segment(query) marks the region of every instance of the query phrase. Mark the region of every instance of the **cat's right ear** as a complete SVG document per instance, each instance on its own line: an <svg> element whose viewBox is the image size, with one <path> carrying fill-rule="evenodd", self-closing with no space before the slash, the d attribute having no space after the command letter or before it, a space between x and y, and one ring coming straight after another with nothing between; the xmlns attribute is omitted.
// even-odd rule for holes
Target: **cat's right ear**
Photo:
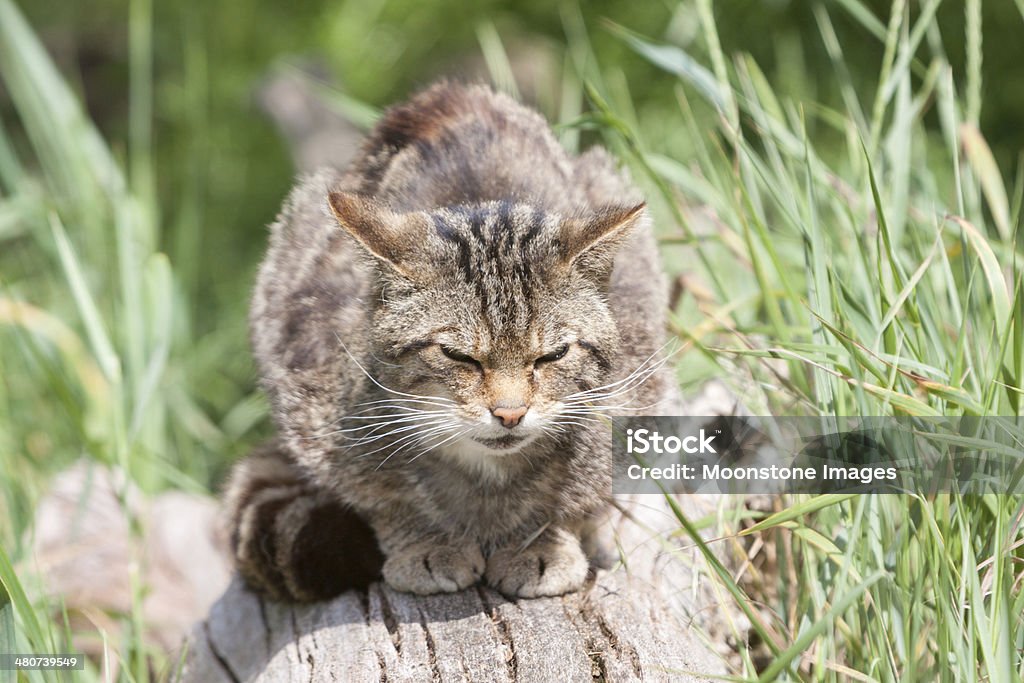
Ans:
<svg viewBox="0 0 1024 683"><path fill-rule="evenodd" d="M584 272L588 272L599 278L606 278L613 268L615 252L634 230L636 226L645 214L646 203L607 207L584 217L571 218L563 223L560 236L560 248L563 261Z"/></svg>
<svg viewBox="0 0 1024 683"><path fill-rule="evenodd" d="M386 206L370 198L343 192L329 192L328 201L333 213L340 225L373 255L399 273L413 280L424 273L417 266L417 255L422 247L426 235L427 223L426 217L419 213L397 214Z"/></svg>

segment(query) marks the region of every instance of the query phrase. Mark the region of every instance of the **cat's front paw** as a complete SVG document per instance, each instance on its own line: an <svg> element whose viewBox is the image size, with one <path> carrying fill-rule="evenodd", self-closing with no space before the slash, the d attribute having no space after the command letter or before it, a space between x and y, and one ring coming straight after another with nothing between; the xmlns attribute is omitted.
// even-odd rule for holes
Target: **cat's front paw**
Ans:
<svg viewBox="0 0 1024 683"><path fill-rule="evenodd" d="M560 595L578 590L584 585L588 570L588 562L576 537L568 532L560 530L543 536L525 549L513 546L499 549L489 557L486 570L486 581L506 596L528 598Z"/></svg>
<svg viewBox="0 0 1024 683"><path fill-rule="evenodd" d="M388 556L383 566L382 573L385 581L396 590L424 595L453 592L469 587L478 581L483 573L485 564L480 548L474 544L462 546L450 546L431 541L423 541L406 547Z"/></svg>

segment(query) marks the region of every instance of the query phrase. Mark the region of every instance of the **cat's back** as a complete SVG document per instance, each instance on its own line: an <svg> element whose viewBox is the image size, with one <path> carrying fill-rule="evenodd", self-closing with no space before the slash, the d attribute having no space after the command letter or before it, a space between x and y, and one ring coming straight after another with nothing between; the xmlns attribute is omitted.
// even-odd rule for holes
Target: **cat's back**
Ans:
<svg viewBox="0 0 1024 683"><path fill-rule="evenodd" d="M360 194L373 196L401 212L496 200L523 200L550 212L571 213L585 201L573 180L573 163L554 137L547 123L538 113L487 86L462 84L444 81L437 84L385 112L346 177L345 185Z"/></svg>

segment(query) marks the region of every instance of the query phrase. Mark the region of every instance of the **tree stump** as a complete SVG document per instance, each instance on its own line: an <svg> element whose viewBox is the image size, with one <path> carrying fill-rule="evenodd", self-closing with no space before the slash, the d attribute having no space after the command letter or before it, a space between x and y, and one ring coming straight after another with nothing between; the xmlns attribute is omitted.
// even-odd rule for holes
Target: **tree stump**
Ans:
<svg viewBox="0 0 1024 683"><path fill-rule="evenodd" d="M613 521L623 562L614 570L597 572L581 592L556 598L509 600L484 585L447 595L419 596L396 592L379 582L364 592L350 591L331 601L305 605L275 603L252 593L237 578L188 638L182 680L196 682L361 681L619 681L644 680L703 681L725 673L725 664L698 632L721 634L723 620L697 567L704 565L694 549L678 550L680 540L667 541L667 532L680 528L660 496L634 496L621 501L626 514L617 513ZM710 497L693 496L678 499L688 514L704 516L711 509Z"/></svg>

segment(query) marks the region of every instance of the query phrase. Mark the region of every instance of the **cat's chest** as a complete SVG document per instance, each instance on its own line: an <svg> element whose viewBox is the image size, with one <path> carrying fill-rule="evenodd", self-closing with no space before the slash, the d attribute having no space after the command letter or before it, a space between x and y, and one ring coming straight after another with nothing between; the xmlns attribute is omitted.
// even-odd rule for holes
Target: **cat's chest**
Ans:
<svg viewBox="0 0 1024 683"><path fill-rule="evenodd" d="M438 463L417 482L417 487L428 500L438 520L453 528L460 529L480 539L495 538L543 524L560 516L560 503L573 487L573 480L563 463L549 460L533 466L510 468L497 462L490 467L467 469L454 462Z"/></svg>

